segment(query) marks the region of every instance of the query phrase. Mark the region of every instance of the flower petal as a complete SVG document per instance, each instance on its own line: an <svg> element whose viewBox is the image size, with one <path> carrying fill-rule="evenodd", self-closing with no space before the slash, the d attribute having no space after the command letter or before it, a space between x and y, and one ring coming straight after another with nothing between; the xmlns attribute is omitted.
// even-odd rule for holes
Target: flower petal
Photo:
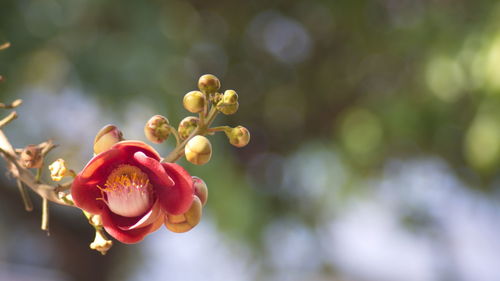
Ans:
<svg viewBox="0 0 500 281"><path fill-rule="evenodd" d="M173 163L161 163L164 169L173 180L176 186L171 187L161 186L156 189L158 195L158 199L164 210L171 214L176 215L184 213L189 209L193 201L194 190L191 176L184 168L177 164Z"/></svg>
<svg viewBox="0 0 500 281"><path fill-rule="evenodd" d="M102 198L101 192L97 187L97 185L103 185L110 171L115 167L114 164L124 160L124 155L120 150L110 149L94 157L78 175L74 180L71 189L71 193L76 206L89 212L95 214L100 214L105 205L103 201L97 199Z"/></svg>
<svg viewBox="0 0 500 281"><path fill-rule="evenodd" d="M103 225L106 231L113 237L123 243L130 244L136 243L141 241L148 234L153 230L154 223L147 225L143 227L129 230L123 230L118 227L115 221L117 219L109 212L103 212L101 216L102 218Z"/></svg>
<svg viewBox="0 0 500 281"><path fill-rule="evenodd" d="M141 166L141 168L146 169L149 177L152 182L153 186L173 187L175 184L171 177L165 172L164 168L161 163L157 160L153 158L149 157L145 154L141 151L134 153L133 157Z"/></svg>
<svg viewBox="0 0 500 281"><path fill-rule="evenodd" d="M157 200L149 211L145 213L142 217L140 216L136 218L133 219L135 219L139 218L139 220L135 221L130 218L119 217L124 219L122 220L115 220L116 224L117 222L117 227L121 229L122 230L130 230L139 228L152 224L157 220L160 219L161 213L161 209L159 204Z"/></svg>
<svg viewBox="0 0 500 281"><path fill-rule="evenodd" d="M155 149L143 142L139 141L134 141L129 140L125 141L122 141L117 143L110 148L114 149L118 149L124 151L131 156L132 155L138 151L142 151L144 153L149 157L153 158L158 161L161 159L160 155L157 153Z"/></svg>

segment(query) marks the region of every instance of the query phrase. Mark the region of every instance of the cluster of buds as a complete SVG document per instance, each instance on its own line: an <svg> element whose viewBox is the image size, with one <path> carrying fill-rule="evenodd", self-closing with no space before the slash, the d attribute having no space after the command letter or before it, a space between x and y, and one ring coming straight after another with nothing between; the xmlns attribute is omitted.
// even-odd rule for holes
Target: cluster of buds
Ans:
<svg viewBox="0 0 500 281"><path fill-rule="evenodd" d="M230 115L236 113L239 107L238 94L233 90L226 90L223 94L219 92L221 84L218 78L211 74L207 74L200 77L198 84L199 91L190 91L184 96L183 103L186 110L193 113L199 113L198 117L192 116L188 116L181 121L178 128L178 134L182 140L187 140L184 153L187 161L197 165L201 165L205 164L210 160L212 153L212 146L210 142L204 135L210 133L221 131L225 132L231 144L237 147L242 147L248 144L250 137L250 133L246 128L239 126L232 128L226 126L209 128L216 114L220 112L226 115Z"/></svg>

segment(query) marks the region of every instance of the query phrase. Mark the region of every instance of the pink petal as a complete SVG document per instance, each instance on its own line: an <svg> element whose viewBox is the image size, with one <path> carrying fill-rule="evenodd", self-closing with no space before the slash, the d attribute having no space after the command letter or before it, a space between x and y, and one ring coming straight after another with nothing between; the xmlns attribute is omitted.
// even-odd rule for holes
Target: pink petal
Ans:
<svg viewBox="0 0 500 281"><path fill-rule="evenodd" d="M143 227L129 230L122 230L115 224L115 220L109 212L103 212L101 215L103 223L105 230L113 237L123 243L130 244L136 243L142 241L146 235L152 231L154 224L150 224Z"/></svg>

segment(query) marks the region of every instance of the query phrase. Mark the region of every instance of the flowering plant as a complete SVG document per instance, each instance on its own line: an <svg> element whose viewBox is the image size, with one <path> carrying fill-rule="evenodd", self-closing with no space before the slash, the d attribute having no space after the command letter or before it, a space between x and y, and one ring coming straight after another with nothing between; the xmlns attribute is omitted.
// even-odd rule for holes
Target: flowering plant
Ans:
<svg viewBox="0 0 500 281"><path fill-rule="evenodd" d="M150 146L142 141L125 140L121 131L114 125L106 125L98 132L94 141L94 155L80 173L68 168L65 160L59 159L48 166L53 181L58 182L65 179L70 179L62 184L44 183L41 178L45 162L45 157L55 146L51 140L35 145L29 145L21 149L14 148L1 129L17 117L15 110L0 121L0 154L7 163L7 169L15 179L27 211L33 210L29 193L30 189L42 198L42 230L49 231L49 201L55 203L81 209L96 232L95 240L90 244L90 248L105 254L114 243L106 237L106 232L117 240L124 243L136 243L143 240L145 236L165 225L167 229L178 233L188 231L198 224L202 215L202 208L207 203L208 193L207 186L203 180L191 174L175 162L184 156L188 162L198 165L206 164L212 156L212 145L206 136L220 131L225 133L232 145L242 147L249 143L250 137L249 131L240 125L234 128L227 126L211 127L218 113L233 114L239 109L238 96L235 91L230 90L220 93L220 82L217 77L208 74L200 77L198 83L199 91L191 91L184 96L183 105L188 111L198 115L185 117L175 129L166 118L157 114L145 123L144 132L147 139L154 143L162 143L171 135L175 136L176 146L167 156L163 157ZM14 108L22 104L22 100L17 100L10 104L0 104L0 108ZM10 45L2 44L0 50L5 49Z"/></svg>

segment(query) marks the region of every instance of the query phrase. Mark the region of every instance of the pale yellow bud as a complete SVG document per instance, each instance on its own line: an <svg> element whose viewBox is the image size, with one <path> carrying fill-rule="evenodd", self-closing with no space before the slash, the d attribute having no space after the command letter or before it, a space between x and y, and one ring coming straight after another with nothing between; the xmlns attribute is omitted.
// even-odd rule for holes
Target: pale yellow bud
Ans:
<svg viewBox="0 0 500 281"><path fill-rule="evenodd" d="M204 93L211 94L216 92L221 86L220 81L216 76L209 74L205 74L199 78L198 85L199 89Z"/></svg>
<svg viewBox="0 0 500 281"><path fill-rule="evenodd" d="M42 150L39 146L35 145L27 145L22 151L20 155L20 161L22 166L26 168L41 168L43 164L42 154Z"/></svg>
<svg viewBox="0 0 500 281"><path fill-rule="evenodd" d="M199 123L199 118L197 117L192 116L188 116L181 121L178 128L179 137L182 139L186 139L197 127Z"/></svg>
<svg viewBox="0 0 500 281"><path fill-rule="evenodd" d="M113 243L110 239L109 241L101 229L97 230L96 229L96 233L94 241L90 244L90 248L94 250L98 251L103 255L105 255L110 248L112 247Z"/></svg>
<svg viewBox="0 0 500 281"><path fill-rule="evenodd" d="M70 175L71 175L71 172L67 169L66 165L65 160L64 160L60 158L55 161L48 167L51 173L51 177L53 181L61 181L63 177Z"/></svg>
<svg viewBox="0 0 500 281"><path fill-rule="evenodd" d="M228 104L234 104L238 102L238 97L237 93L233 90L227 90L224 92L223 99L223 103Z"/></svg>
<svg viewBox="0 0 500 281"><path fill-rule="evenodd" d="M186 110L193 113L198 113L202 111L203 111L205 104L206 101L205 94L199 91L191 91L184 96L183 100L183 104Z"/></svg>
<svg viewBox="0 0 500 281"><path fill-rule="evenodd" d="M165 225L169 230L173 232L180 233L186 232L190 230L194 227L200 222L202 214L202 204L200 199L196 196L197 195L193 196L193 200L192 204L190 208L186 213L179 215L173 215L167 214L165 217Z"/></svg>
<svg viewBox="0 0 500 281"><path fill-rule="evenodd" d="M205 164L211 159L212 149L210 141L206 137L199 135L192 137L188 142L185 147L185 155L187 160L192 163L197 165L201 165Z"/></svg>
<svg viewBox="0 0 500 281"><path fill-rule="evenodd" d="M154 143L161 143L167 139L170 133L170 127L169 122L167 118L161 115L155 115L149 119L144 128L144 134L148 140Z"/></svg>
<svg viewBox="0 0 500 281"><path fill-rule="evenodd" d="M208 189L206 184L201 178L194 176L192 178L195 195L199 198L203 206L206 204L208 197Z"/></svg>
<svg viewBox="0 0 500 281"><path fill-rule="evenodd" d="M237 112L237 111L239 107L239 103L237 102L233 104L227 104L223 102L222 102L217 105L217 110L218 110L224 114L227 115L231 115Z"/></svg>
<svg viewBox="0 0 500 281"><path fill-rule="evenodd" d="M236 126L238 127L233 128L229 131L225 132L230 142L233 146L239 147L243 147L247 145L249 143L250 139L250 132L245 127L241 126Z"/></svg>
<svg viewBox="0 0 500 281"><path fill-rule="evenodd" d="M95 154L98 154L109 149L113 145L118 142L123 140L123 136L122 133L116 126L112 125L106 125L98 132L96 136L94 141L94 145L93 149Z"/></svg>

